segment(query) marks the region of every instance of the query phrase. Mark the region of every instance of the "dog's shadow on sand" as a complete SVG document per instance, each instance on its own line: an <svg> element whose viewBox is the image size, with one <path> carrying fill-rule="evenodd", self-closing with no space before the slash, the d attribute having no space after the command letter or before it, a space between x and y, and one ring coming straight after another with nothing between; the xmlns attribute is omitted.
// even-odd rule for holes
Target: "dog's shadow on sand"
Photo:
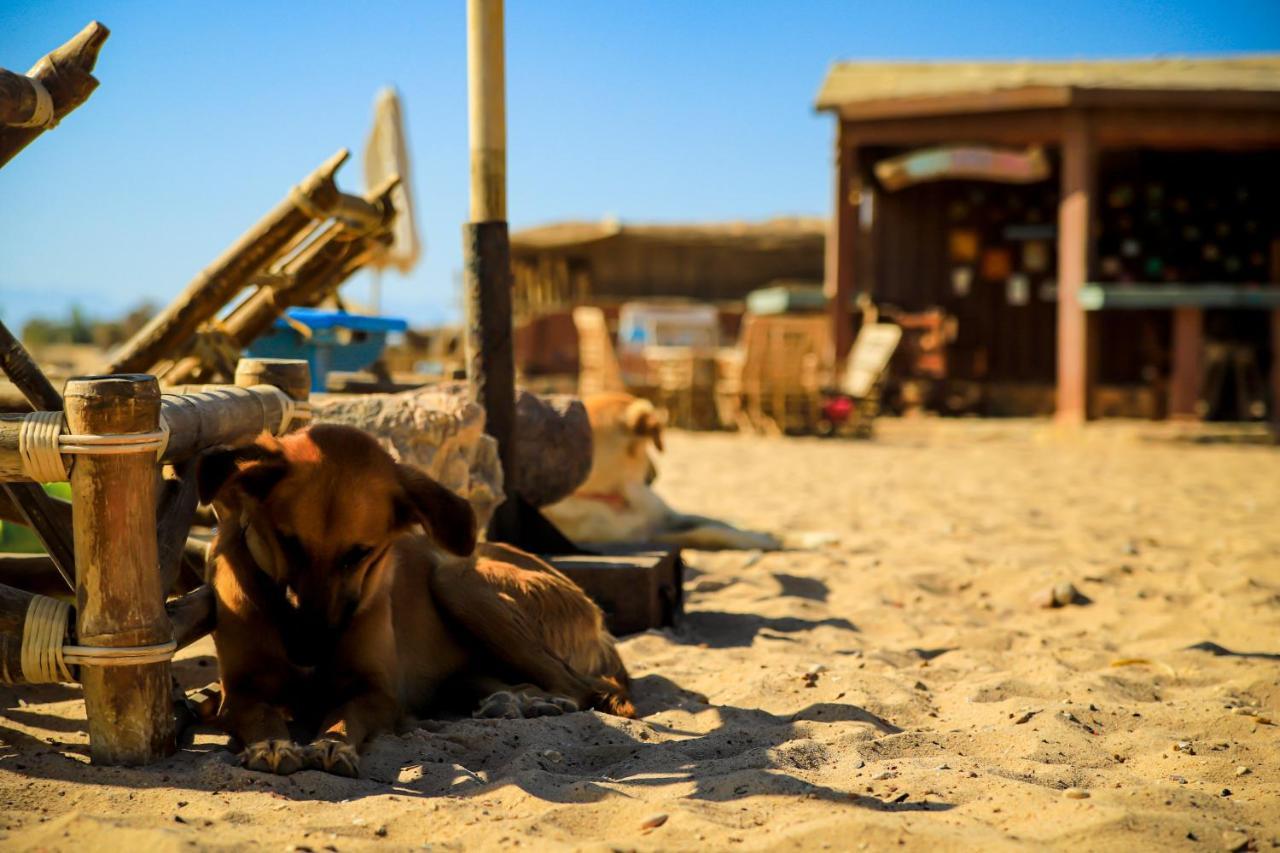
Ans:
<svg viewBox="0 0 1280 853"><path fill-rule="evenodd" d="M207 792L257 790L300 801L336 801L391 794L424 798L485 796L495 788L510 784L549 804L591 803L614 797L629 797L628 788L670 786L674 796L714 803L730 802L750 797L780 795L822 800L845 807L893 811L946 812L952 804L931 800L897 802L855 792L851 783L834 788L805 778L836 760L813 728L825 724L856 724L872 739L901 733L900 727L854 704L833 702L814 703L785 716L753 708L708 704L706 698L658 674L636 678L632 691L642 720L628 721L592 713L523 720L435 720L398 735L377 738L362 758L364 779L346 779L311 770L281 777L241 769L220 738L202 737L200 745L180 750L176 755L146 768L98 768L85 765L86 746L51 744L0 723L0 762L29 776L68 782L97 783L131 789L165 787ZM690 731L651 718L676 710L696 716L716 714L716 726L708 731ZM34 727L52 728L48 716L10 706L0 714ZM74 698L79 690L64 688L44 701Z"/></svg>

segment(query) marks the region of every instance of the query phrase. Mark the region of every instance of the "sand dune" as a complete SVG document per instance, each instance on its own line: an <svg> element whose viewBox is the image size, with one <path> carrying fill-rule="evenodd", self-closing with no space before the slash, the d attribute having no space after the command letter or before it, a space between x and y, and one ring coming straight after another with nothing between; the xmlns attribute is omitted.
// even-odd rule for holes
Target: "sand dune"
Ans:
<svg viewBox="0 0 1280 853"><path fill-rule="evenodd" d="M887 422L874 443L852 443L673 434L657 485L675 506L825 544L808 551L689 554L688 615L680 630L634 636L622 642L643 719L629 721L592 714L526 721L443 721L377 741L365 758L366 779L346 780L310 771L283 779L241 770L216 734L206 732L170 761L143 770L88 766L82 706L75 687L0 688L0 849L181 850L259 845L266 849L583 849L587 850L830 849L1267 849L1280 844L1280 534L1280 453L1270 447L1184 441L1167 428L1103 424L1072 439L1041 423ZM211 647L205 642L183 653L178 675L192 687L212 679ZM1035 601L1066 581L1079 592L1074 605L1046 610Z"/></svg>

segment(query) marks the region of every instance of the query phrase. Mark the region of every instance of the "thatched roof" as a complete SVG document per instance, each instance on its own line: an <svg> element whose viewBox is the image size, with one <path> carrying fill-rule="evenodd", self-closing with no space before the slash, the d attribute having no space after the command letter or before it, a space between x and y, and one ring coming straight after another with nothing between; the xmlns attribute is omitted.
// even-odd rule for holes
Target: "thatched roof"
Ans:
<svg viewBox="0 0 1280 853"><path fill-rule="evenodd" d="M632 237L652 242L671 243L731 243L744 246L764 247L824 238L827 230L827 220L815 217L790 217L754 222L733 222L674 224L631 224L608 219L598 222L563 222L523 229L512 234L511 243L514 250L531 250L576 247L615 238Z"/></svg>
<svg viewBox="0 0 1280 853"><path fill-rule="evenodd" d="M818 95L816 105L819 110L832 110L885 101L946 98L953 96L987 96L1020 91L1037 91L1046 96L1046 106L1053 94L1087 90L1135 93L1150 92L1214 93L1223 92L1280 93L1280 54L1209 58L1171 58L1115 61L993 62L841 62L833 65Z"/></svg>

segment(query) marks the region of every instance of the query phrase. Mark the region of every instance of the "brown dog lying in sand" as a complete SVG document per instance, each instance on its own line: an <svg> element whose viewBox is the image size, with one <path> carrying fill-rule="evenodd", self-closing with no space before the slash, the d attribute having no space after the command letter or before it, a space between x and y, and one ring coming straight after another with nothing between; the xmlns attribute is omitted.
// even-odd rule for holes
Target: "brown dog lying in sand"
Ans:
<svg viewBox="0 0 1280 853"><path fill-rule="evenodd" d="M657 474L648 450L650 445L662 452L662 418L650 402L625 393L605 392L586 396L583 401L591 423L594 443L592 465L587 479L570 497L543 509L548 518L573 541L588 544L619 542L658 542L696 549L777 550L782 544L770 534L743 530L716 519L676 512L650 486Z"/></svg>
<svg viewBox="0 0 1280 853"><path fill-rule="evenodd" d="M214 450L202 458L197 476L202 501L213 503L219 522L208 569L218 605L215 642L223 692L217 721L244 745L243 760L249 768L286 774L308 766L347 776L358 775L360 745L412 715L422 716L448 705L476 710L476 716L503 717L551 715L586 707L632 717L628 676L597 607L567 578L531 555L501 545L476 545L475 520L469 504L411 466L396 463L370 436L354 428L320 424L277 440L266 435L247 448ZM289 722L318 735L306 748L291 740Z"/></svg>

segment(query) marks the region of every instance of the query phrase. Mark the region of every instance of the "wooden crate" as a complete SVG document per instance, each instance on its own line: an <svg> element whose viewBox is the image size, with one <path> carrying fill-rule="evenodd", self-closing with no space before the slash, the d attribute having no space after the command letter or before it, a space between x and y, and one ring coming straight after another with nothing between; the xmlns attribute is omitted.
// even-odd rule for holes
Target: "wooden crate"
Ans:
<svg viewBox="0 0 1280 853"><path fill-rule="evenodd" d="M549 556L543 557L578 584L604 611L608 628L615 636L641 632L650 628L675 627L683 613L683 566L679 549L645 546L637 548L611 547L608 554Z"/></svg>

